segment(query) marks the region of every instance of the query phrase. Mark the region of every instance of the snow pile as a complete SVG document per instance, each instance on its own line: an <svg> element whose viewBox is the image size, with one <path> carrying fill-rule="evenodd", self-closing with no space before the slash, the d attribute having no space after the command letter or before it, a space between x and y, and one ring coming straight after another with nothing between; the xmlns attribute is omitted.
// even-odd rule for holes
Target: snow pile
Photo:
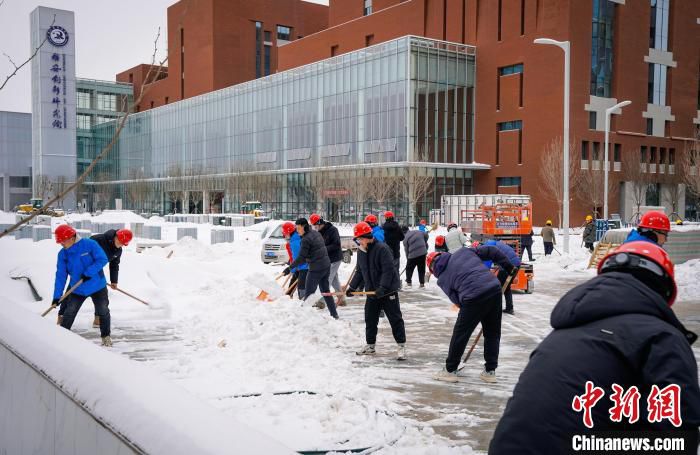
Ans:
<svg viewBox="0 0 700 455"><path fill-rule="evenodd" d="M675 275L675 279L678 286L678 301L683 300L698 299L700 295L700 259L694 259L674 267Z"/></svg>
<svg viewBox="0 0 700 455"><path fill-rule="evenodd" d="M100 215L92 217L92 222L107 223L120 223L141 222L145 222L147 218L144 218L137 214L131 211L125 210L104 210Z"/></svg>

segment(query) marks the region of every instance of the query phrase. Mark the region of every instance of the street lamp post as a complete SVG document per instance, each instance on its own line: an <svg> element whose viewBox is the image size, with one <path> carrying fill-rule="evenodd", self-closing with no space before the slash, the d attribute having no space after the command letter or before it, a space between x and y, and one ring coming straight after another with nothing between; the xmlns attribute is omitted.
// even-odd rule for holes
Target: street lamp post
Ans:
<svg viewBox="0 0 700 455"><path fill-rule="evenodd" d="M544 44L557 46L564 51L564 111L563 115L564 119L563 146L563 220L564 242L563 248L565 253L569 253L569 150L570 146L569 139L569 114L570 76L570 41L559 41L547 38L539 38L534 40L534 44Z"/></svg>
<svg viewBox="0 0 700 455"><path fill-rule="evenodd" d="M603 216L604 220L608 221L608 189L609 167L609 141L610 119L612 113L617 110L630 104L631 104L631 101L627 100L619 103L605 110L605 120L604 165L604 212Z"/></svg>

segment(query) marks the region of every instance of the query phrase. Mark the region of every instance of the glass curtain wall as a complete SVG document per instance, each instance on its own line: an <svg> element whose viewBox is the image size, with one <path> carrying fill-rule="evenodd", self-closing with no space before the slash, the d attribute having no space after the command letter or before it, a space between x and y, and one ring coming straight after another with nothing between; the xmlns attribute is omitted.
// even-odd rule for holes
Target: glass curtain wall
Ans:
<svg viewBox="0 0 700 455"><path fill-rule="evenodd" d="M130 116L113 153L118 159L103 163L91 176L92 185L105 199L121 197L126 207L161 212L188 210L194 198L196 210L211 208L208 193L225 194L219 210L236 212L246 200L261 200L268 212L278 217L290 217L316 210L340 220L359 216L362 211L390 208L408 213L405 187L417 171L405 163L417 162L422 173L433 180L429 190L421 193L416 215L426 217L429 210L439 204L441 194L472 192L472 174L467 165L473 161L473 124L474 48L409 36ZM94 142L99 146L108 142L115 128L114 121L93 128L101 140ZM369 191L376 180L391 182L392 191Z"/></svg>

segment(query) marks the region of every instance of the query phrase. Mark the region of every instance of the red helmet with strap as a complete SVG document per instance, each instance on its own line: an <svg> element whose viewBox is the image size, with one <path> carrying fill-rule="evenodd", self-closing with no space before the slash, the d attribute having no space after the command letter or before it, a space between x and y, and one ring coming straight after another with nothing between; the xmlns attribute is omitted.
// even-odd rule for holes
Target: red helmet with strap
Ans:
<svg viewBox="0 0 700 455"><path fill-rule="evenodd" d="M370 214L365 217L364 222L368 223L372 223L376 224L378 221L377 217L375 215L371 214Z"/></svg>
<svg viewBox="0 0 700 455"><path fill-rule="evenodd" d="M386 211L384 214L385 218L388 219L394 218L394 213L391 211Z"/></svg>
<svg viewBox="0 0 700 455"><path fill-rule="evenodd" d="M657 231L668 232L671 230L670 221L668 217L662 212L658 211L649 211L643 215L638 226L641 228L645 228Z"/></svg>
<svg viewBox="0 0 700 455"><path fill-rule="evenodd" d="M322 220L321 216L315 213L314 213L310 215L309 219L309 223L312 225L316 225L320 224L321 218Z"/></svg>
<svg viewBox="0 0 700 455"><path fill-rule="evenodd" d="M131 230L127 229L121 229L116 232L116 236L120 243L125 246L128 246L133 237L133 234Z"/></svg>
<svg viewBox="0 0 700 455"><path fill-rule="evenodd" d="M57 227L55 231L55 237L56 243L62 243L67 240L75 236L77 231L71 226L67 224L64 224Z"/></svg>
<svg viewBox="0 0 700 455"><path fill-rule="evenodd" d="M433 266L435 259L443 252L429 252L426 259L426 264L429 270L434 275Z"/></svg>
<svg viewBox="0 0 700 455"><path fill-rule="evenodd" d="M623 244L604 257L598 264L598 274L615 271L626 271L643 270L648 271L650 276L657 278L656 282L661 284L660 291L670 307L674 303L677 293L677 288L674 276L674 266L667 252L655 243L644 241L636 241Z"/></svg>
<svg viewBox="0 0 700 455"><path fill-rule="evenodd" d="M294 231L295 233L296 227L294 223L290 221L287 221L283 223L282 228L282 232L284 236L291 236Z"/></svg>
<svg viewBox="0 0 700 455"><path fill-rule="evenodd" d="M420 222L421 225L426 225L426 221L425 219L421 219Z"/></svg>
<svg viewBox="0 0 700 455"><path fill-rule="evenodd" d="M354 238L371 236L372 232L372 229L367 222L360 222L355 225L353 232L354 236Z"/></svg>
<svg viewBox="0 0 700 455"><path fill-rule="evenodd" d="M438 235L435 239L435 246L443 246L445 243L445 236L441 235Z"/></svg>

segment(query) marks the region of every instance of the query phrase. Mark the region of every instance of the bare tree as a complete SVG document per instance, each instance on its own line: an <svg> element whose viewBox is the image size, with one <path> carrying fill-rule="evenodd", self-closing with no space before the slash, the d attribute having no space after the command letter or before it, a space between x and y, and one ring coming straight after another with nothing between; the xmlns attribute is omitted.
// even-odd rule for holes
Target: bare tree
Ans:
<svg viewBox="0 0 700 455"><path fill-rule="evenodd" d="M364 217L364 205L367 199L369 192L369 185L368 183L370 178L365 174L366 171L362 169L357 169L352 175L348 182L351 186L351 191L355 204L356 218L356 222L361 221Z"/></svg>
<svg viewBox="0 0 700 455"><path fill-rule="evenodd" d="M57 177L56 176L55 185L55 194L60 194L64 192L68 184L66 176L62 175ZM58 206L62 208L63 207L62 200L59 200Z"/></svg>
<svg viewBox="0 0 700 455"><path fill-rule="evenodd" d="M696 199L696 212L700 214L700 125L695 127L693 140L686 143L685 149L679 163L679 170L682 181L685 185L686 191L693 194Z"/></svg>
<svg viewBox="0 0 700 455"><path fill-rule="evenodd" d="M131 112L127 106L124 106L124 113L117 124L116 130L110 141L101 151L79 177L62 192L56 195L41 208L27 217L0 233L0 238L12 232L21 226L29 222L35 217L41 214L46 214L48 207L63 199L68 194L83 183L83 182L103 158L108 155L118 140L121 133ZM155 69L156 73L156 77L163 72L164 65L167 61L167 57L159 63L157 67L153 64L150 67L145 79L147 80ZM134 105L138 105L143 99L151 85L144 84L141 88L140 94L134 102ZM158 51L158 42L160 35L160 27L154 42L154 51L152 55L152 63L156 62L156 55Z"/></svg>
<svg viewBox="0 0 700 455"><path fill-rule="evenodd" d="M641 207L645 202L647 189L652 180L650 175L647 171L647 163L640 163L640 151L629 149L623 153L622 162L622 175L625 182L625 186L629 188L629 194L635 207L635 212L629 220L633 222L638 219L640 215Z"/></svg>
<svg viewBox="0 0 700 455"><path fill-rule="evenodd" d="M674 173L670 173L668 170L660 176L660 183L662 183L662 191L663 199L669 201L671 205L671 218L680 218L678 214L680 207L680 200L683 193L683 176L674 169Z"/></svg>
<svg viewBox="0 0 700 455"><path fill-rule="evenodd" d="M545 199L556 202L558 211L558 220L560 228L562 223L564 192L563 174L564 169L563 148L563 139L560 137L556 137L546 145L540 159L539 184L540 193ZM570 198L573 193L572 188L576 188L580 178L580 155L575 140L571 140L569 147L569 184Z"/></svg>
<svg viewBox="0 0 700 455"><path fill-rule="evenodd" d="M578 200L585 206L591 210L591 212L600 215L599 209L604 206L605 200L604 170L596 170L590 168L585 170L580 170L578 175L577 184L574 188L574 192ZM614 199L618 192L619 186L612 179L608 179L608 200Z"/></svg>
<svg viewBox="0 0 700 455"><path fill-rule="evenodd" d="M48 39L48 35L46 35L39 45L34 49L29 57L18 65L17 65L9 55L3 52L3 55L7 58L14 68L13 72L6 76L5 80L0 86L0 91L6 86L10 79L14 77L19 71L23 67L36 57L40 50ZM54 25L56 18L54 14L50 27ZM0 7L1 7L5 0L0 1Z"/></svg>
<svg viewBox="0 0 700 455"><path fill-rule="evenodd" d="M422 166L410 166L403 169L403 174L400 179L402 192L407 197L409 208L409 218L410 222L415 222L417 215L417 206L419 202L424 199L433 185L433 177L429 172L427 168Z"/></svg>
<svg viewBox="0 0 700 455"><path fill-rule="evenodd" d="M144 171L140 168L135 169L130 169L127 174L130 181L126 186L126 195L132 209L143 209L145 206L145 202L150 194L150 184L146 181Z"/></svg>
<svg viewBox="0 0 700 455"><path fill-rule="evenodd" d="M380 169L379 174L372 177L368 182L368 194L377 202L378 208L386 207L385 202L395 196L399 189L401 182L399 178L395 176L382 175L385 169Z"/></svg>
<svg viewBox="0 0 700 455"><path fill-rule="evenodd" d="M34 183L36 189L35 194L44 201L53 194L54 190L54 184L48 176L42 174L37 176Z"/></svg>

